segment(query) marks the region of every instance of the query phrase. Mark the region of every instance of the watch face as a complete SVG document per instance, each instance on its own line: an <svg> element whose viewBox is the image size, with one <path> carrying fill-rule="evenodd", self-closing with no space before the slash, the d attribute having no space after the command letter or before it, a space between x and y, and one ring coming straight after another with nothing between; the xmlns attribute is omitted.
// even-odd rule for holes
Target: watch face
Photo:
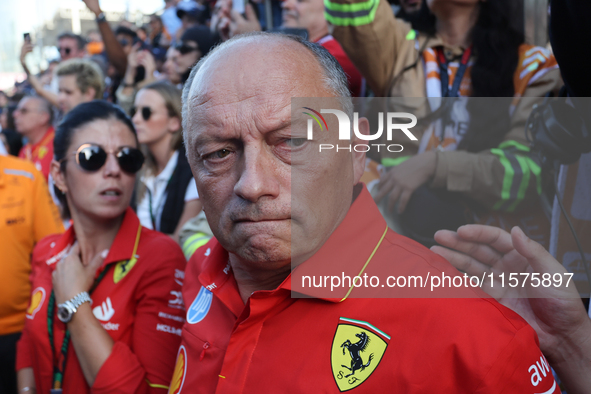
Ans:
<svg viewBox="0 0 591 394"><path fill-rule="evenodd" d="M61 321L65 323L69 322L71 318L72 314L71 312L66 306L60 305L59 307L58 305L57 315L60 320Z"/></svg>

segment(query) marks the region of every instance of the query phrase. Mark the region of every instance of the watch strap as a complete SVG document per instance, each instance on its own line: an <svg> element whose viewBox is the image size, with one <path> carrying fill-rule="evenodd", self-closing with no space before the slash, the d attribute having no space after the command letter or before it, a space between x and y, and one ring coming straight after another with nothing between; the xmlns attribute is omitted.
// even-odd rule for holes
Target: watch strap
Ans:
<svg viewBox="0 0 591 394"><path fill-rule="evenodd" d="M91 303L91 299L88 292L85 291L80 293L70 300L65 302L68 303L73 307L74 311L75 312L83 303L87 302Z"/></svg>
<svg viewBox="0 0 591 394"><path fill-rule="evenodd" d="M98 23L107 22L107 20L105 15L102 11L96 18L96 22Z"/></svg>

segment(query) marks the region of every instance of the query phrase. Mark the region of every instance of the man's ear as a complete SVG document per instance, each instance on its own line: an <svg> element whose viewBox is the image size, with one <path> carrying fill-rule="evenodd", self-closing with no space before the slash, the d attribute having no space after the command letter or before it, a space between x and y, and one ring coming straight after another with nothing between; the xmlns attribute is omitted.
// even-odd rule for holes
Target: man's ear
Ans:
<svg viewBox="0 0 591 394"><path fill-rule="evenodd" d="M83 93L83 97L85 98L85 102L87 102L91 101L95 99L96 91L93 87L89 87L85 93Z"/></svg>
<svg viewBox="0 0 591 394"><path fill-rule="evenodd" d="M66 185L64 173L61 171L61 167L60 163L53 159L50 166L50 170L51 176L55 185L61 192L65 194L68 190Z"/></svg>
<svg viewBox="0 0 591 394"><path fill-rule="evenodd" d="M358 184L361 178L364 173L366 165L366 153L364 147L360 147L359 152L354 149L353 152L353 162L354 180L354 184ZM369 123L367 118L364 117L360 118L358 123L359 127L359 132L364 135L369 135ZM352 144L354 148L358 144L366 144L364 140L359 139L354 133L352 138Z"/></svg>
<svg viewBox="0 0 591 394"><path fill-rule="evenodd" d="M173 133L176 132L181 129L181 122L179 118L175 116L172 116L168 121L168 128L169 132Z"/></svg>

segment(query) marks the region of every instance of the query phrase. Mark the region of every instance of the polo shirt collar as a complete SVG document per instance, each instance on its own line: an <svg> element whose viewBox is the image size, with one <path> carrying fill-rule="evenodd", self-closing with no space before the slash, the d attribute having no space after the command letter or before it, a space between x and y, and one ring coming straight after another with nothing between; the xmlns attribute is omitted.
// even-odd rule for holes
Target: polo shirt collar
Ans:
<svg viewBox="0 0 591 394"><path fill-rule="evenodd" d="M130 259L132 256L137 235L140 228L139 220L131 208L127 207L121 226L101 267L97 272L97 276L106 267L112 263ZM56 240L51 253L45 262L49 265L55 267L55 264L61 260L67 253L71 245L73 245L76 239L75 238L74 226L72 225Z"/></svg>
<svg viewBox="0 0 591 394"><path fill-rule="evenodd" d="M302 296L322 299L333 302L339 302L345 299L349 294L350 288L339 288L332 292L330 297L326 297L328 290L324 288L302 288L301 282L303 276L322 276L343 275L353 277L360 274L371 262L372 257L386 234L388 228L371 195L363 183L362 190L352 204L345 218L321 248L309 259L294 269L291 274L280 287L301 294ZM292 284L292 280L299 281Z"/></svg>
<svg viewBox="0 0 591 394"><path fill-rule="evenodd" d="M35 144L30 144L32 150L39 146L46 145L51 141L53 140L54 136L54 130L53 126L49 126L49 127L46 132L40 140Z"/></svg>
<svg viewBox="0 0 591 394"><path fill-rule="evenodd" d="M442 47L446 50L449 51L455 55L462 55L467 48L461 45L453 46L453 47L446 44L440 36L437 34L434 36L427 36L428 41L427 48L431 48Z"/></svg>

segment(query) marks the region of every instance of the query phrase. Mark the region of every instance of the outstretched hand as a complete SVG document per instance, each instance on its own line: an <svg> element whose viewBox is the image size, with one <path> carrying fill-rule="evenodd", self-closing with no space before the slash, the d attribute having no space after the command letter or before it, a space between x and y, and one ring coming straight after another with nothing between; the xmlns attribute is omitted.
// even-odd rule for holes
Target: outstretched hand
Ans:
<svg viewBox="0 0 591 394"><path fill-rule="evenodd" d="M575 286L563 266L559 263L538 243L528 238L519 227L514 227L510 234L499 228L480 225L467 225L459 228L457 232L442 230L435 233L435 240L444 247L434 245L431 249L445 258L458 269L470 275L481 277L484 272L487 279L481 288L502 304L516 312L528 322L538 334L541 349L550 360L561 361L559 350L563 341L587 337L591 338L591 324ZM546 274L546 278L551 278L550 286L541 285L533 277L542 278ZM511 287L508 280L512 273L518 280L518 286ZM503 287L499 275L505 273ZM493 282L489 278L489 273L493 273ZM528 273L528 280L523 281ZM558 281L559 276L563 281Z"/></svg>
<svg viewBox="0 0 591 394"><path fill-rule="evenodd" d="M91 12L92 12L97 16L102 12L100 7L99 0L83 0L83 1Z"/></svg>
<svg viewBox="0 0 591 394"><path fill-rule="evenodd" d="M32 52L33 50L33 44L25 41L22 46L21 49L20 60L23 65L27 54Z"/></svg>
<svg viewBox="0 0 591 394"><path fill-rule="evenodd" d="M231 10L230 14L231 18L230 25L230 37L250 32L261 31L261 27L255 11L251 4L246 4L245 9L245 18L241 14L234 10Z"/></svg>

